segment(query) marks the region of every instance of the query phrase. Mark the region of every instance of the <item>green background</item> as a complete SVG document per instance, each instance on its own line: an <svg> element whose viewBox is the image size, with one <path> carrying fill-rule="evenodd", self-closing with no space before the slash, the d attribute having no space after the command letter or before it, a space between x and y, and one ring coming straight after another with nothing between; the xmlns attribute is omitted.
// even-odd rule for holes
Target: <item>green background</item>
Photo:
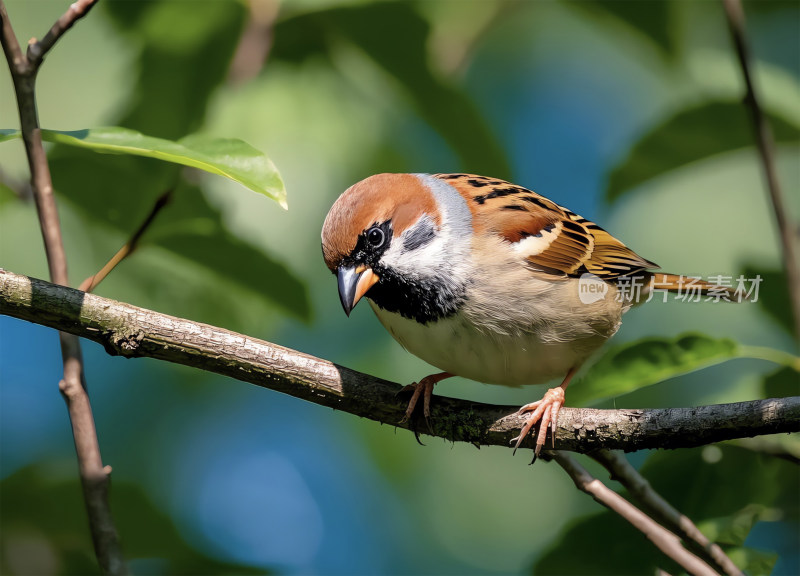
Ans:
<svg viewBox="0 0 800 576"><path fill-rule="evenodd" d="M653 302L628 314L614 344L693 333L795 352L775 228L742 101L743 88L720 2L523 2L435 0L422 2L264 1L103 1L48 54L37 85L41 126L66 131L116 125L175 141L191 134L241 139L269 156L284 178L289 210L233 181L146 158L105 155L57 144L48 148L73 284L96 272L123 244L162 192L174 186L174 198L142 240L140 249L105 280L97 294L250 334L398 382L414 382L432 370L394 342L364 305L345 318L318 243L323 218L340 192L375 172L471 172L512 179L595 221L666 271L703 276L763 275L760 303L738 305ZM98 345L85 344L87 373L104 461L113 466L112 508L134 574L292 573L349 574L642 574L659 568L679 572L638 533L576 490L561 469L499 447L480 449L429 438L420 447L411 434L224 378L148 360L111 359ZM61 372L56 334L43 328L0 316L0 570L6 574L97 573L82 507L67 416L56 386ZM672 503L733 550L732 557L754 573L800 573L797 465L732 445L633 455L629 458ZM778 169L794 223L800 213L800 94L799 5L795 2L745 2L758 84L778 141ZM797 393L797 375L762 360L737 359L633 391L582 393L581 402L609 408L689 406ZM18 140L0 144L0 267L45 279L47 270L33 203L26 198L27 163ZM453 379L439 384L435 393L494 403L523 404L539 398L544 387L509 389ZM44 33L68 2L7 0L8 11L21 42ZM19 128L9 74L0 70L0 128Z"/></svg>

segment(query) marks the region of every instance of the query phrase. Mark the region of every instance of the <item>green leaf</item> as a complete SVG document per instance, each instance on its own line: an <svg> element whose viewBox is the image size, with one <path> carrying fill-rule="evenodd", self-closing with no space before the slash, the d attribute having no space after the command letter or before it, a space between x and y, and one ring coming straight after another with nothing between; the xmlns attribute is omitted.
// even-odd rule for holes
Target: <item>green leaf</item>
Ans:
<svg viewBox="0 0 800 576"><path fill-rule="evenodd" d="M226 177L275 200L283 207L287 209L285 189L281 178L273 163L262 153L241 140L217 138L197 135L187 137L177 142L144 135L136 131L119 127L108 127L71 131L42 130L43 140L94 150L99 153L126 154L153 158L196 168ZM0 141L21 136L18 131L1 130Z"/></svg>
<svg viewBox="0 0 800 576"><path fill-rule="evenodd" d="M726 550L726 553L736 566L742 570L747 574L753 576L767 576L771 574L779 556L775 553L771 553L745 547L739 547Z"/></svg>
<svg viewBox="0 0 800 576"><path fill-rule="evenodd" d="M687 164L705 159L711 156L754 145L754 137L746 109L741 102L714 101L679 111L647 132L630 149L626 158L611 171L605 194L608 201L614 201L641 184ZM800 128L774 113L766 111L776 142L797 142L800 137Z"/></svg>
<svg viewBox="0 0 800 576"><path fill-rule="evenodd" d="M750 505L732 515L724 517L709 519L702 522L698 523L698 527L710 540L719 544L723 544L737 546L743 545L746 538L752 529L759 520L764 509L762 506L754 505Z"/></svg>
<svg viewBox="0 0 800 576"><path fill-rule="evenodd" d="M570 390L570 402L574 405L583 405L616 396L684 374L723 362L739 355L737 343L728 339L718 339L700 334L689 333L673 338L656 337L643 339L612 348L590 369L586 376Z"/></svg>
<svg viewBox="0 0 800 576"><path fill-rule="evenodd" d="M735 358L758 358L786 366L795 373L800 371L800 358L783 351L764 347L744 346L726 338L714 338L698 333L685 333L674 338L654 337L643 339L611 348L570 391L570 402L574 405L584 405L620 395Z"/></svg>
<svg viewBox="0 0 800 576"><path fill-rule="evenodd" d="M13 129L0 129L0 143L8 141L13 139L17 139L21 137L21 133L17 130Z"/></svg>

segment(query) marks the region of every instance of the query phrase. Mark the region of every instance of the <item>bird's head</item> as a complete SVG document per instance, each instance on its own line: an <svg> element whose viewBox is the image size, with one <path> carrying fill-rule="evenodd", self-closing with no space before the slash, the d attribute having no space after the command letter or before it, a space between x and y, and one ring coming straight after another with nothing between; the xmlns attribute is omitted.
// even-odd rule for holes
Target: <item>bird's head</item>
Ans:
<svg viewBox="0 0 800 576"><path fill-rule="evenodd" d="M366 294L381 308L426 321L442 314L440 309L449 303L455 280L451 274L453 253L468 249L468 242L452 242L456 238L469 232L471 218L465 202L451 189L455 197L443 199L440 188L448 185L429 175L403 174L378 174L361 181L346 190L333 205L325 220L322 231L322 251L327 266L338 278L338 286L341 303L347 315Z"/></svg>

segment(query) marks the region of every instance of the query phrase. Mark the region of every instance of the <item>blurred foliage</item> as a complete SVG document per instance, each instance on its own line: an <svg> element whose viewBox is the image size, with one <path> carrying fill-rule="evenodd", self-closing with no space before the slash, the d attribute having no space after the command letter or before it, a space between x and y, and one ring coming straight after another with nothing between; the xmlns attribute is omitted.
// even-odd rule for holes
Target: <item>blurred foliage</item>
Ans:
<svg viewBox="0 0 800 576"><path fill-rule="evenodd" d="M510 177L510 168L504 152L488 124L466 93L440 78L430 67L427 48L431 25L418 13L415 3L401 1L330 8L302 14L280 21L275 28L276 39L271 58L297 63L310 58L335 58L339 44L355 45L366 54L406 91L422 118L438 131L459 156L463 166L468 166L471 172L505 178Z"/></svg>
<svg viewBox="0 0 800 576"><path fill-rule="evenodd" d="M696 203L709 191L691 181L713 182L729 161L758 171L741 86L720 6L711 2L462 2L236 1L103 1L55 47L40 75L40 116L72 130L115 124L158 139L241 138L276 161L288 186L289 213L218 178L149 158L102 154L56 143L49 153L74 282L98 269L127 239L166 189L174 196L143 238L139 249L98 288L109 297L265 337L382 376L410 382L428 368L397 348L364 308L342 321L333 283L319 256L320 223L336 194L371 171L461 170L512 179L533 163L544 180L575 188L581 214L604 188L630 246L653 241L653 219L670 223L670 236L656 238L663 256L687 259L705 245L745 234L750 252L735 255L748 278L761 273L761 315L745 306L723 306L717 316L665 306L640 311L644 328L626 319L619 341L569 392L568 404L587 403L632 392L681 405L797 394L797 372L740 360L735 369L716 368L706 387L684 374L744 355L740 341L790 350L787 316L788 295L767 226L746 208L755 191L735 181L698 231L682 226L694 206L676 203L654 214L652 194L677 195L681 174L691 173L689 187ZM114 462L112 505L134 573L262 573L250 565L297 573L472 573L633 574L680 571L625 522L593 504L552 467L523 467L505 451L435 443L420 450L411 436L234 383L157 363L114 361L87 346L87 364L104 456ZM3 355L0 568L4 574L96 572L74 471L54 471L49 463L70 455L55 369L43 371L55 342L35 342L28 353ZM797 466L762 454L723 446L634 456L654 488L722 545L748 573L799 572ZM794 214L800 115L796 101L800 61L795 52L800 6L795 2L745 2L756 50L757 76L782 157L780 164ZM26 163L0 149L0 265L21 273L46 274L34 212L17 194ZM229 80L229 66L237 50L252 58L243 32L255 25L272 45L261 73L238 84ZM67 5L7 1L20 38L41 33ZM301 527L295 548L263 546L263 533L289 534L296 518L319 519ZM565 127L549 117L579 122L580 143L605 179L580 162ZM499 398L504 391L448 381L441 392ZM5 123L15 117L8 78L0 72L0 110ZM17 340L0 333L0 354ZM282 461L283 484L268 474ZM631 192L648 187L647 202ZM532 150L553 152L545 162ZM689 329L707 332L669 337ZM748 223L732 230L736 217Z"/></svg>
<svg viewBox="0 0 800 576"><path fill-rule="evenodd" d="M800 392L800 381L795 370L785 367L775 371L764 378L763 387L765 397L771 398L797 396Z"/></svg>
<svg viewBox="0 0 800 576"><path fill-rule="evenodd" d="M660 50L664 56L668 58L674 55L677 42L674 37L676 33L675 18L676 6L680 2L673 0L668 0L660 2L626 2L618 0L599 0L592 2L583 2L579 1L569 2L570 6L596 15L604 13L618 20L651 40Z"/></svg>
<svg viewBox="0 0 800 576"><path fill-rule="evenodd" d="M795 515L798 503L797 484L800 480L800 470L794 464L729 446L710 447L654 453L640 470L656 491L681 512L691 511L690 517L707 536L721 545L723 549L741 546L766 507L788 505ZM671 573L680 573L681 569L647 542L644 536L614 513L607 511L574 522L557 545L536 563L533 574L635 574L654 573L657 567ZM741 550L731 557L748 574L769 574L777 556L753 550ZM785 522L795 518L783 518Z"/></svg>
<svg viewBox="0 0 800 576"><path fill-rule="evenodd" d="M795 330L791 315L791 303L786 272L782 270L768 269L752 264L744 267L743 273L746 278L755 278L759 276L762 278L762 287L759 293L758 305L774 322L788 333L793 335L797 340L800 335L794 334Z"/></svg>
<svg viewBox="0 0 800 576"><path fill-rule="evenodd" d="M137 68L136 90L119 124L152 136L177 139L198 131L201 126L209 97L224 79L245 22L246 8L245 3L233 0L195 2L189 7L181 2L146 0L139 2L107 2L104 6L121 33L127 35L131 42L140 47Z"/></svg>
<svg viewBox="0 0 800 576"><path fill-rule="evenodd" d="M46 466L28 466L0 481L0 499L3 503L3 530L0 534L0 568L4 574L100 574L94 557L81 498L81 487L75 471L70 465L62 470ZM115 481L111 493L111 504L117 528L133 573L141 574L190 575L240 574L245 575L267 574L270 572L241 564L222 562L189 545L180 535L173 523L148 497L138 485Z"/></svg>
<svg viewBox="0 0 800 576"><path fill-rule="evenodd" d="M310 314L304 284L290 273L283 264L239 238L224 224L219 210L210 205L197 187L182 180L173 168L154 160L120 156L108 157L81 150L58 148L50 156L51 171L61 193L95 225L114 229L128 237L144 219L160 194L173 187L172 200L150 227L140 243L140 250L154 245L178 257L175 263L188 262L205 269L214 277L214 282L229 288L229 297L241 293L241 304L247 306L251 301L244 296L266 298L301 318L307 319ZM171 282L170 278L156 277L152 279L157 283ZM117 247L109 247L108 258L116 251ZM85 177L88 169L94 177L88 181ZM160 293L156 290L150 293L156 298ZM223 324L231 321L218 318Z"/></svg>
<svg viewBox="0 0 800 576"><path fill-rule="evenodd" d="M753 142L753 130L746 111L741 102L711 102L680 111L653 128L632 147L626 159L610 173L606 196L611 201L617 200L625 193L646 182L692 162L701 161L709 156L751 146ZM767 116L777 143L791 143L800 141L800 123L792 123L768 111Z"/></svg>

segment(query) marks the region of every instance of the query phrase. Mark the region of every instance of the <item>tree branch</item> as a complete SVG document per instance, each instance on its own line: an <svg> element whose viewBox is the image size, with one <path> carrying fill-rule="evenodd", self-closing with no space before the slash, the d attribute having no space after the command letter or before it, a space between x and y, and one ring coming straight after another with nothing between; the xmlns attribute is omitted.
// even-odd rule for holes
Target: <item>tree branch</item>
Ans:
<svg viewBox="0 0 800 576"><path fill-rule="evenodd" d="M401 424L406 402L396 397L401 386L293 350L223 329L170 316L6 271L0 271L0 313L78 335L102 344L110 354L128 357L150 357L207 370L390 425L408 429L414 424ZM800 431L800 397L795 397L688 408L645 410L607 410L562 408L556 438L556 449L584 452L604 448L632 451L644 449L691 447L735 438ZM462 441L480 445L508 446L526 419L515 414L518 407L490 405L439 396L434 396L430 429L423 426L421 431L453 441ZM531 439L526 439L525 446L532 447Z"/></svg>
<svg viewBox="0 0 800 576"><path fill-rule="evenodd" d="M0 0L1 38L16 94L22 135L31 174L31 186L36 206L51 278L57 284L68 286L67 263L50 171L42 142L35 97L36 78L43 57L61 36L67 30L95 4L96 0L77 0L56 23L41 42L32 41L29 45L27 57L23 56L5 7L4 3ZM89 524L96 556L103 573L122 574L127 572L123 559L118 537L108 503L108 491L110 467L103 467L91 406L86 389L80 341L75 335L60 332L60 341L64 370L59 389L66 402L71 423Z"/></svg>
<svg viewBox="0 0 800 576"><path fill-rule="evenodd" d="M170 189L158 197L153 207L148 215L126 243L103 267L100 271L84 280L79 286L79 290L87 292L92 292L106 277L109 273L127 257L129 256L137 249L139 241L144 233L152 223L161 210L169 203L174 189Z"/></svg>
<svg viewBox="0 0 800 576"><path fill-rule="evenodd" d="M666 555L675 561L689 573L695 576L716 576L716 572L702 560L684 548L678 537L656 522L618 494L608 488L599 480L595 478L573 458L569 455L554 451L546 455L557 462L570 476L578 489L590 495L599 503L615 512L644 534L651 541Z"/></svg>
<svg viewBox="0 0 800 576"><path fill-rule="evenodd" d="M771 200L780 237L784 263L793 312L795 333L800 339L800 261L796 252L795 233L788 217L775 165L774 140L769 123L762 110L752 76L750 52L746 37L744 12L740 0L723 0L724 9L746 86L745 106L750 110L757 145Z"/></svg>
<svg viewBox="0 0 800 576"><path fill-rule="evenodd" d="M91 8L99 1L97 0L76 0L69 8L54 24L41 41L33 41L29 43L27 53L28 60L32 66L39 66L47 52L51 49L64 33L72 27L76 21L86 15Z"/></svg>
<svg viewBox="0 0 800 576"><path fill-rule="evenodd" d="M628 461L621 453L601 449L588 455L598 462L609 471L612 479L621 483L649 516L682 538L693 551L716 570L730 576L743 576L743 572L736 566L718 545L707 538L687 516L683 515L654 490L650 484Z"/></svg>

